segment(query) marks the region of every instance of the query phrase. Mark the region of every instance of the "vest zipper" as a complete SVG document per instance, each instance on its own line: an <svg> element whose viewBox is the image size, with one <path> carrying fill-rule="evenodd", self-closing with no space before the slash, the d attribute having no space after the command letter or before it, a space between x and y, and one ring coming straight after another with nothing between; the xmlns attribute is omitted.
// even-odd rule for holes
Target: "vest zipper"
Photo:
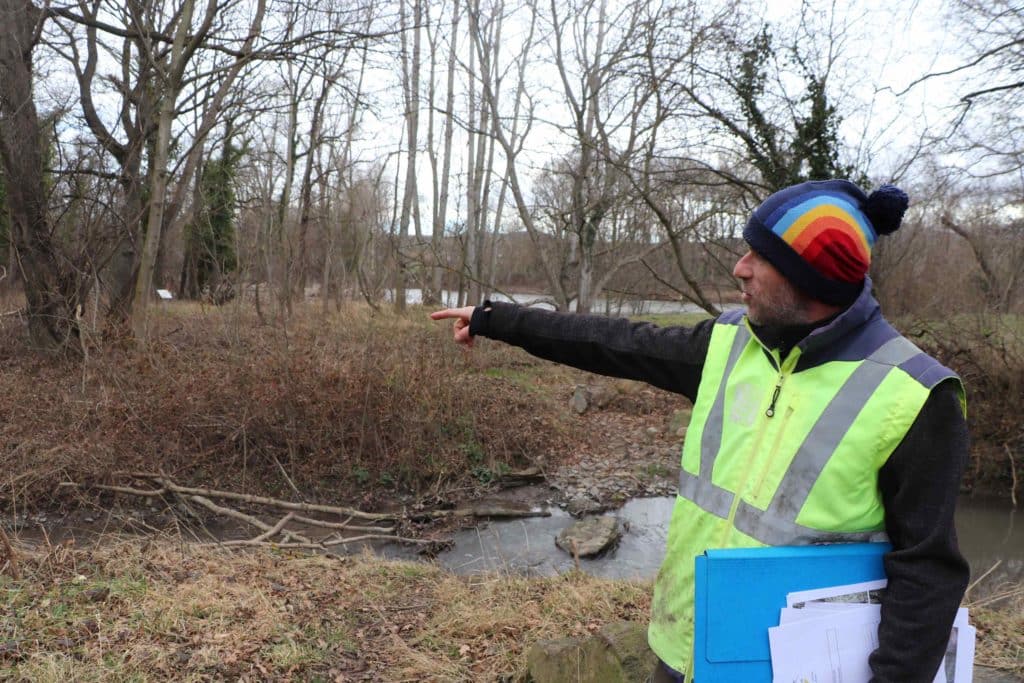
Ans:
<svg viewBox="0 0 1024 683"><path fill-rule="evenodd" d="M773 366L779 373L770 404L765 413L766 418L772 418L775 413L775 407L779 397L784 379L793 370L800 355L799 349L795 349L785 360L781 359L775 351L769 351L769 357ZM730 508L726 530L726 534L721 547L725 547L729 537L733 532L736 512L743 495L748 491L751 481L749 473L742 486L737 488ZM769 423L767 420L761 420L752 447L748 452L748 473L752 470L752 466L758 453ZM787 414L787 418L779 428L784 430L790 413L794 412L790 409ZM764 466L770 466L770 462Z"/></svg>
<svg viewBox="0 0 1024 683"><path fill-rule="evenodd" d="M770 403L765 413L766 417L770 418L774 417L776 410L776 406L783 384L785 377L793 370L800 355L799 349L794 349L785 360L776 357L774 350L772 353L772 357L775 367L779 374L772 395Z"/></svg>
<svg viewBox="0 0 1024 683"><path fill-rule="evenodd" d="M780 374L773 392L770 404L765 413L766 416L770 418L775 415L775 407L782 388L783 376L780 372Z"/></svg>
<svg viewBox="0 0 1024 683"><path fill-rule="evenodd" d="M753 488L748 488L747 492L753 495L762 488L768 472L776 460L781 442L784 437L786 428L789 421L795 411L792 406L788 406L785 410L769 451Z"/></svg>
<svg viewBox="0 0 1024 683"><path fill-rule="evenodd" d="M752 446L748 451L747 456L747 469L748 475L742 486L737 487L731 504L727 521L729 523L723 528L724 534L722 541L718 547L728 547L729 539L735 529L734 524L735 516L743 494L749 486L750 480L750 473L753 467L755 458L760 451L761 443L767 430L768 424L767 420L759 420L760 422Z"/></svg>

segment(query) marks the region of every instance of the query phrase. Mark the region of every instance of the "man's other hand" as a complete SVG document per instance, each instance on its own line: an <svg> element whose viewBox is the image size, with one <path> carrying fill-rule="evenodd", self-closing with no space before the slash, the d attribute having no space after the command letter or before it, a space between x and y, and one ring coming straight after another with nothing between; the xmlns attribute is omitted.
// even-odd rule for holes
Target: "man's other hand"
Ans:
<svg viewBox="0 0 1024 683"><path fill-rule="evenodd" d="M429 316L434 320L451 319L455 320L453 327L453 337L456 342L467 347L472 347L474 340L470 333L470 322L474 309L473 305L459 308L451 308L433 312Z"/></svg>

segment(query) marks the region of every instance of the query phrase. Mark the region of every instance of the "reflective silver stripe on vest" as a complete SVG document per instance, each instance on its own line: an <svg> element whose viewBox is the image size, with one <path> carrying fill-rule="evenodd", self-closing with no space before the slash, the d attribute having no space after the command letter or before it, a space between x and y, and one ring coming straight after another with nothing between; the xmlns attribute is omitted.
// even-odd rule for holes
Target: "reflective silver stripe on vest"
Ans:
<svg viewBox="0 0 1024 683"><path fill-rule="evenodd" d="M682 470L680 474L680 482L679 495L693 502L706 512L713 514L723 519L727 519L729 515L734 496L732 492L717 486L710 481L710 474L704 479Z"/></svg>
<svg viewBox="0 0 1024 683"><path fill-rule="evenodd" d="M837 535L800 526L795 521L820 474L868 400L893 368L920 352L915 346L903 337L895 337L879 348L857 367L826 407L795 454L767 509L763 512L743 501L739 504L734 522L737 529L769 545L809 542L808 533L814 538ZM872 535L878 532L869 531L858 534L840 534L843 540L864 540L864 533Z"/></svg>
<svg viewBox="0 0 1024 683"><path fill-rule="evenodd" d="M734 523L738 530L768 545L778 545L841 541L884 540L885 532L869 531L847 533L822 531L799 525L795 521L819 475L855 420L863 406L892 369L921 351L903 337L896 337L884 344L858 366L829 403L796 453L767 510L763 512L743 501L738 506ZM742 348L737 350L738 332L726 370L702 434L700 476L681 471L679 494L712 514L727 520L734 494L711 483L711 474L722 436L725 385ZM746 345L749 332L742 341Z"/></svg>
<svg viewBox="0 0 1024 683"><path fill-rule="evenodd" d="M763 512L741 500L734 521L734 528L767 545L804 545L822 543L857 542L872 542L888 540L886 532L872 530L853 532L844 532L826 531L800 525L795 522Z"/></svg>
<svg viewBox="0 0 1024 683"><path fill-rule="evenodd" d="M749 328L744 324L739 324L737 329L716 395L704 424L701 437L700 460L698 475L694 475L684 470L680 470L679 494L695 503L703 509L724 519L728 518L733 499L732 493L715 485L710 481L715 458L720 448L724 421L724 400L727 381L750 338Z"/></svg>

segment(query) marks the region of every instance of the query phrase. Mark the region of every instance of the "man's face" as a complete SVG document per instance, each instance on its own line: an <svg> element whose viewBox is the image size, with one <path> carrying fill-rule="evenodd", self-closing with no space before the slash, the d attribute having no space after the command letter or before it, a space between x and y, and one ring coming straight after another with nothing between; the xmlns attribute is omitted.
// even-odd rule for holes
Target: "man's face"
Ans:
<svg viewBox="0 0 1024 683"><path fill-rule="evenodd" d="M809 307L811 299L802 293L793 285L770 263L751 249L734 266L733 275L742 282L742 299L747 308L747 314L750 321L757 325L800 325L812 322Z"/></svg>

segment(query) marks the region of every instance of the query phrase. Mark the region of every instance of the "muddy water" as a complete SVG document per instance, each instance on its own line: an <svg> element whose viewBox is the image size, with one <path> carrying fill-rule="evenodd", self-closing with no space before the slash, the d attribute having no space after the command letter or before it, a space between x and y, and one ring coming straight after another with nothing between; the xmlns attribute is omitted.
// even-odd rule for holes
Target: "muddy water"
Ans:
<svg viewBox="0 0 1024 683"><path fill-rule="evenodd" d="M972 580L981 580L971 591L970 598L979 599L998 591L1000 587L1010 582L1018 584L1024 583L1024 517L1021 510L1015 510L1003 501L964 499L959 501L956 522L961 551L971 564Z"/></svg>
<svg viewBox="0 0 1024 683"><path fill-rule="evenodd" d="M551 508L551 517L522 519L488 523L456 534L454 547L438 556L438 561L455 572L464 574L495 571L547 575L565 572L574 567L573 559L553 543L559 531L576 521L569 514L557 508ZM624 533L617 547L599 558L580 558L580 568L589 574L609 578L649 578L655 575L663 557L668 524L674 499L669 497L631 499L620 509L607 514L617 518Z"/></svg>
<svg viewBox="0 0 1024 683"><path fill-rule="evenodd" d="M438 561L458 574L493 571L549 575L566 571L573 567L573 560L554 545L554 538L561 529L572 523L573 518L556 508L550 517L488 523L456 534L454 547L439 556ZM971 565L974 579L989 573L972 591L973 599L983 597L1007 582L1024 582L1024 520L1016 519L1015 511L1005 502L964 497L959 502L956 522L962 551ZM618 547L597 559L580 559L580 568L590 574L610 578L651 578L655 576L663 556L666 534L674 499L670 497L633 499L618 510L607 514L617 517L624 532Z"/></svg>
<svg viewBox="0 0 1024 683"><path fill-rule="evenodd" d="M455 534L453 547L437 556L437 562L459 574L492 572L550 576L573 569L573 559L553 543L558 533L576 520L559 508L549 505L550 516L487 522ZM975 601L997 593L1006 583L1024 584L1024 519L1005 501L964 497L959 501L956 521L961 550L972 566L972 580L980 580L969 595ZM630 499L622 508L605 514L618 518L623 534L617 547L598 558L580 558L580 569L592 575L608 578L650 579L656 575L662 559L674 498L666 497ZM120 515L109 513L72 520L24 520L17 528L4 519L6 527L15 528L19 541L30 544L58 543L73 538L81 546L115 532L145 535L155 532L152 526L132 524L132 514ZM385 558L418 560L416 548L385 542L369 542L336 547L333 551L340 554L370 550ZM201 532L193 531L198 542L251 538L253 529L233 521L221 524L209 520Z"/></svg>

